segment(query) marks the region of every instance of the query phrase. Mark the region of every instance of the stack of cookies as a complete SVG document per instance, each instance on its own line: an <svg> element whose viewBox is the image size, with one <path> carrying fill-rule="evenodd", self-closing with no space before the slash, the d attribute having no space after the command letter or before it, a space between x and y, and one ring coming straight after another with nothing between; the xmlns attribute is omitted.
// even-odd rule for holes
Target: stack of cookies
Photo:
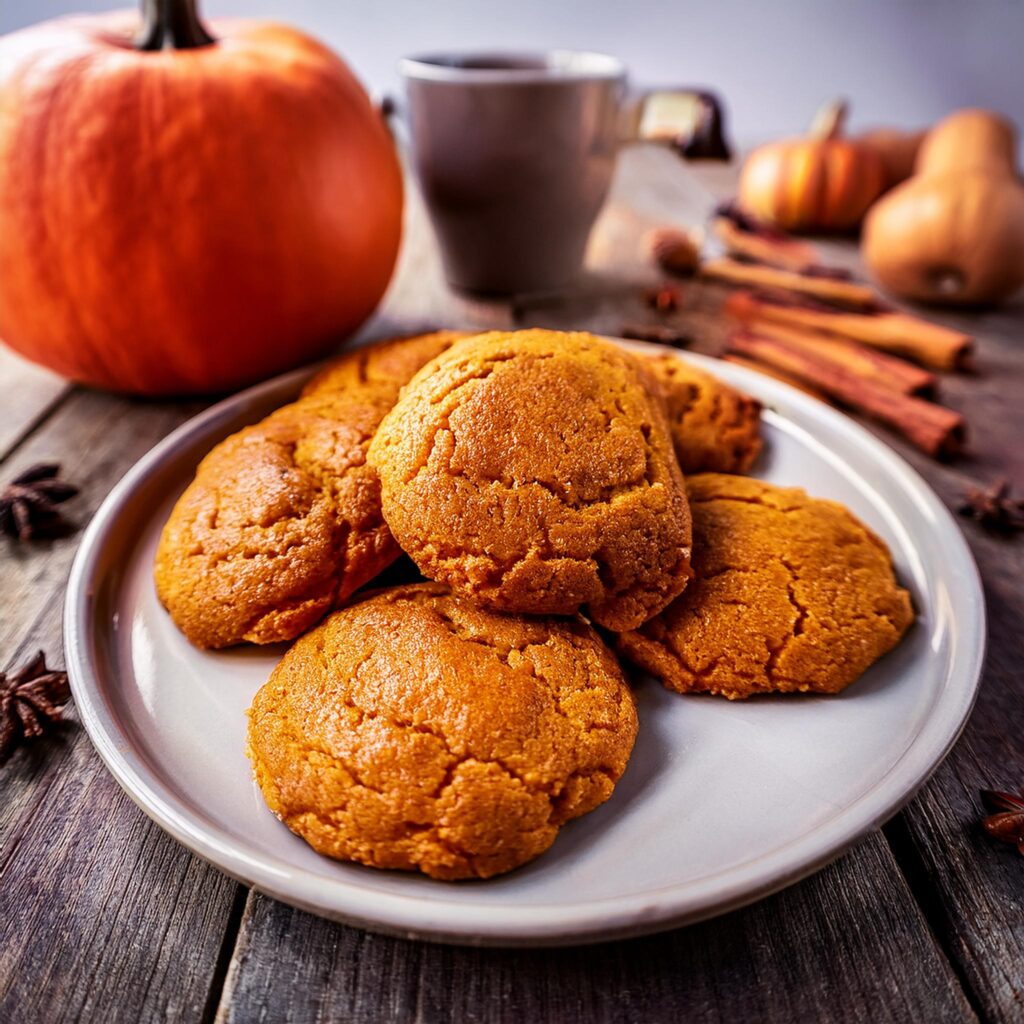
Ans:
<svg viewBox="0 0 1024 1024"><path fill-rule="evenodd" d="M639 357L595 335L532 330L474 335L445 332L382 343L345 355L314 376L298 400L225 440L204 459L165 527L156 559L157 592L180 630L200 648L295 640L250 708L249 756L267 804L284 823L322 854L382 868L415 869L440 879L485 878L515 868L548 849L562 824L607 800L625 769L638 731L636 708L616 652L678 691L741 698L768 692L839 692L898 641L914 617L884 544L843 507L746 477L760 450L758 403L671 355ZM404 552L422 578L363 590Z"/></svg>

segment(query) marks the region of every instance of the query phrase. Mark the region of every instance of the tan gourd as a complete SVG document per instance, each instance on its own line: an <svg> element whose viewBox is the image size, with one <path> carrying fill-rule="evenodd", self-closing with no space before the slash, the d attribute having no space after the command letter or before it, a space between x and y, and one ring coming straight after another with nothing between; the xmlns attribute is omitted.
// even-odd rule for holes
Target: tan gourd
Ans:
<svg viewBox="0 0 1024 1024"><path fill-rule="evenodd" d="M918 154L915 175L881 198L868 212L862 235L862 256L871 273L886 289L900 296L930 303L970 305L994 303L1011 296L1024 282L1024 191L1015 169L1016 137L1013 125L998 115L983 110L963 110L941 121L925 138Z"/></svg>
<svg viewBox="0 0 1024 1024"><path fill-rule="evenodd" d="M926 135L925 131L906 132L895 128L880 127L854 137L860 144L875 151L881 160L884 170L886 189L892 188L913 175L918 154L921 144Z"/></svg>

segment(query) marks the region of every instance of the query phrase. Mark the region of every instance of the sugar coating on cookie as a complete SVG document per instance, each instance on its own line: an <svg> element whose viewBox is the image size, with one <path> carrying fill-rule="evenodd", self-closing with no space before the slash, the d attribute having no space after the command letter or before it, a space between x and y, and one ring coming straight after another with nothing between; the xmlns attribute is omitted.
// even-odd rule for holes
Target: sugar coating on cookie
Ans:
<svg viewBox="0 0 1024 1024"><path fill-rule="evenodd" d="M641 628L619 637L619 651L680 693L715 693L734 699L772 691L837 693L898 643L914 618L909 595L895 580L891 557L884 543L840 504L811 498L801 489L782 488L740 476L705 474L687 478L694 528L693 580L683 595Z"/></svg>
<svg viewBox="0 0 1024 1024"><path fill-rule="evenodd" d="M750 469L761 450L759 402L704 371L671 354L647 356L647 365L660 389L677 457L684 473L714 472L743 473Z"/></svg>
<svg viewBox="0 0 1024 1024"><path fill-rule="evenodd" d="M583 620L506 616L483 611L437 584L427 583L381 591L337 612L293 645L255 698L250 710L248 755L270 810L321 854L377 867L420 871L440 879L487 878L526 863L550 847L561 825L606 801L625 768L638 730L634 700L614 656Z"/></svg>
<svg viewBox="0 0 1024 1024"><path fill-rule="evenodd" d="M690 522L684 487L661 406L651 393L656 388L639 361L618 346L589 334L531 330L510 333L494 332L463 340L418 372L385 419L370 446L369 459L381 476L384 516L397 540L427 577L447 583L489 609L537 614L570 614L584 606L595 621L611 629L635 628L683 591L689 576Z"/></svg>
<svg viewBox="0 0 1024 1024"><path fill-rule="evenodd" d="M172 618L192 643L204 648L219 648L242 642L269 643L295 638L396 559L401 552L381 517L379 480L366 461L366 450L375 429L396 400L402 385L426 362L460 336L455 331L387 342L350 352L332 361L309 384L303 397L219 443L199 465L195 477L174 508L162 534L155 563L156 591Z"/></svg>

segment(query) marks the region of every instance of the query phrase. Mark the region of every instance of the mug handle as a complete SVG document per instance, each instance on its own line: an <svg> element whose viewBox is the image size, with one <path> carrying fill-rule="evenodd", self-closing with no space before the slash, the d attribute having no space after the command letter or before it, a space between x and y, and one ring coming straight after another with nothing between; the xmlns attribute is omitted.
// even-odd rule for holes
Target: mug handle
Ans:
<svg viewBox="0 0 1024 1024"><path fill-rule="evenodd" d="M723 107L717 96L708 90L696 88L647 89L635 97L627 109L629 113L624 142L648 142L668 146L688 161L705 159L729 161L733 154L725 137Z"/></svg>
<svg viewBox="0 0 1024 1024"><path fill-rule="evenodd" d="M392 92L387 92L378 97L374 102L380 116L391 135L399 151L407 151L409 147L409 139L406 114L401 101Z"/></svg>

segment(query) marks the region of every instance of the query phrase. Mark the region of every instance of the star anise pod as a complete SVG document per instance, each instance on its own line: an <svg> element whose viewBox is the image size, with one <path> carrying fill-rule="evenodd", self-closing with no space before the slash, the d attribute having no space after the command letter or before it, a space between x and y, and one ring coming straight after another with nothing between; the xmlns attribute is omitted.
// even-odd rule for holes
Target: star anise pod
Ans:
<svg viewBox="0 0 1024 1024"><path fill-rule="evenodd" d="M71 526L56 506L78 494L78 488L57 478L60 471L59 463L40 463L29 468L13 479L0 493L0 530L21 541L47 536L56 536L66 532Z"/></svg>
<svg viewBox="0 0 1024 1024"><path fill-rule="evenodd" d="M958 509L960 514L973 518L987 529L1006 534L1024 530L1024 500L1010 498L1010 483L1005 478L997 481L990 488L971 487L966 491L964 503Z"/></svg>
<svg viewBox="0 0 1024 1024"><path fill-rule="evenodd" d="M1024 856L1024 793L1018 794L989 790L981 790L981 800L990 814L981 821L986 832L995 839L1010 844L1016 845L1019 852Z"/></svg>
<svg viewBox="0 0 1024 1024"><path fill-rule="evenodd" d="M47 727L62 720L60 706L66 704L70 697L67 672L47 669L44 652L40 651L29 663L19 670L9 673L0 672L0 762L4 761L14 748L27 738L36 738L42 735Z"/></svg>

